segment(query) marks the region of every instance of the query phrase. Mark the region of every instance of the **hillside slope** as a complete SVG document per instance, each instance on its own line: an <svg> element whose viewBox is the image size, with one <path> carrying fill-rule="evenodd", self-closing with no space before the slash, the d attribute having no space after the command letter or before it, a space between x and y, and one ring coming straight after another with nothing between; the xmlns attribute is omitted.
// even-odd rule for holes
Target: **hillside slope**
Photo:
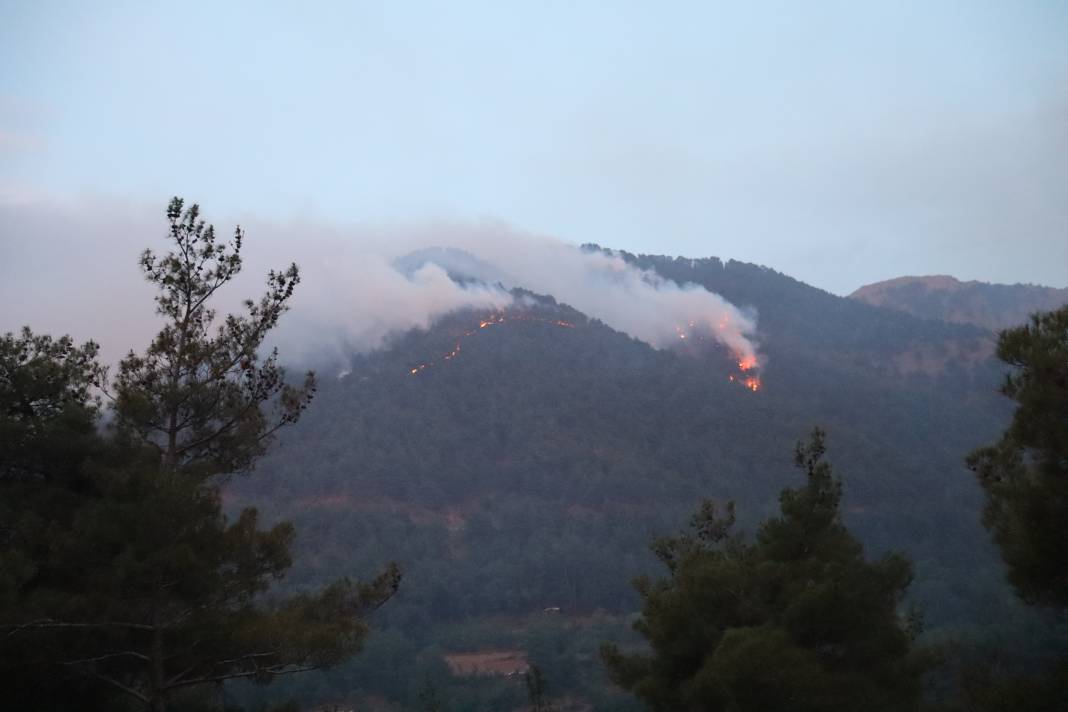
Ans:
<svg viewBox="0 0 1068 712"><path fill-rule="evenodd" d="M354 357L340 378L324 378L319 396L305 418L281 438L254 478L233 483L231 501L256 503L271 516L290 517L297 524L299 553L291 584L300 587L347 573L358 575L395 558L407 573L401 593L381 613L381 623L411 640L415 650L434 644L441 625L500 616L520 617L558 606L570 617L602 611L623 616L637 605L628 581L638 574L656 571L647 547L654 537L681 528L702 498L735 499L746 530L775 509L778 491L799 481L791 465L793 445L817 424L829 430L830 458L845 483L845 514L872 554L892 548L906 550L918 564L913 596L934 625L961 625L1007 602L998 562L978 521L979 491L961 459L969 450L993 438L1007 423L1007 403L995 393L1002 370L975 350L991 336L977 327L929 321L832 295L765 268L743 263L625 255L626 259L680 282L698 283L759 314L762 387L755 393L732 379L737 367L725 351L706 343L659 351L547 297L505 313L456 312L428 329L399 335L387 349ZM595 656L583 656L591 675L598 675Z"/></svg>
<svg viewBox="0 0 1068 712"><path fill-rule="evenodd" d="M964 324L972 324L992 331L996 331L1025 322L1031 313L1056 309L1068 303L1068 288L1061 289L1027 284L1004 285L974 281L962 282L950 276L938 275L919 277L904 277L864 286L852 293L850 298L924 318Z"/></svg>

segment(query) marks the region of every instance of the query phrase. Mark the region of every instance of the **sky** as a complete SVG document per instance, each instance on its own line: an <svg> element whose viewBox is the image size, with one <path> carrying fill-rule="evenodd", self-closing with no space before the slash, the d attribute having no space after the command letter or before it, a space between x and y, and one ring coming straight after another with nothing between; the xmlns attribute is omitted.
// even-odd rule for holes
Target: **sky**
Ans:
<svg viewBox="0 0 1068 712"><path fill-rule="evenodd" d="M498 223L568 243L592 242L636 252L731 258L763 264L840 295L864 284L908 274L950 274L965 279L1068 287L1068 2L1020 0L820 2L421 2L177 3L8 1L0 3L0 279L46 277L59 261L71 269L130 240L114 232L162 210L172 194L200 202L218 222L317 226L325 231L363 226ZM51 247L52 262L25 262L36 219L47 223L60 211L87 225L81 244ZM315 241L293 232L293 251L303 255Z"/></svg>

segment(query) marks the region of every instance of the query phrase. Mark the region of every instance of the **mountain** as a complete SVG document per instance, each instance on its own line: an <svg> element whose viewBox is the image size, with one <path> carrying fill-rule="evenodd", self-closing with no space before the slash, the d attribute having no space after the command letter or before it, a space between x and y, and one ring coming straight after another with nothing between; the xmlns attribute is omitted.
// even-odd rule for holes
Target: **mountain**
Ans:
<svg viewBox="0 0 1068 712"><path fill-rule="evenodd" d="M993 332L1026 322L1033 312L1054 310L1068 303L1068 288L1061 289L1027 284L993 284L975 281L962 282L950 276L937 275L920 277L904 277L862 286L849 297L873 305L908 313L918 317L980 326Z"/></svg>
<svg viewBox="0 0 1068 712"><path fill-rule="evenodd" d="M686 341L685 348L657 350L544 295L524 294L508 312L455 312L425 330L398 334L386 349L353 356L338 378L323 378L318 397L303 419L280 438L254 477L232 483L230 503L254 503L270 517L293 518L299 532L297 562L289 585L299 589L347 573L371 572L387 560L398 560L406 574L401 591L376 620L382 630L361 660L313 685L323 701L341 700L360 679L362 689L414 707L419 680L429 680L454 696L476 695L483 708L510 708L522 701L522 691L503 678L476 688L456 685L442 656L487 650L537 663L555 685L598 709L625 709L625 701L607 687L595 651L606 637L627 641L627 619L638 603L628 582L637 575L657 572L648 544L684 526L702 498L736 501L744 530L774 512L779 491L800 481L792 466L793 445L818 424L829 431L829 458L844 481L844 512L872 556L893 548L906 551L917 564L912 597L935 630L959 629L982 618L1005 621L1019 615L979 519L980 492L962 457L993 438L1008 424L1008 402L995 393L1004 371L982 348L992 336L979 326L933 321L830 294L763 267L742 262L619 254L628 261L677 282L701 285L759 314L760 389L745 388L729 353L710 342Z"/></svg>
<svg viewBox="0 0 1068 712"><path fill-rule="evenodd" d="M395 269L410 279L414 274L427 265L435 265L446 271L451 279L461 284L475 282L485 285L492 285L504 279L505 275L492 265L476 257L467 251L454 248L433 247L420 249L397 258L392 264Z"/></svg>

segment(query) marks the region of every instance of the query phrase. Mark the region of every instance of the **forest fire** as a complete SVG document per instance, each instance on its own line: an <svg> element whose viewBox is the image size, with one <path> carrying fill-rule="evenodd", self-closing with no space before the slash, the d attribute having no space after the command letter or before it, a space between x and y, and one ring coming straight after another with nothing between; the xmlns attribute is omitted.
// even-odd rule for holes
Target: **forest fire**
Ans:
<svg viewBox="0 0 1068 712"><path fill-rule="evenodd" d="M739 383L748 389L754 392L759 391L762 386L761 379L756 376L737 376L734 374L730 374L729 381Z"/></svg>
<svg viewBox="0 0 1068 712"><path fill-rule="evenodd" d="M754 393L762 388L762 381L757 374L759 363L756 355L751 353L746 355L740 354L736 352L734 356L739 373L733 373L728 376L729 382L738 383ZM708 340L708 336L700 331L698 323L694 321L688 321L685 327L677 324L674 327L680 341L701 343ZM729 324L728 317L723 317L715 326L720 330L725 330Z"/></svg>
<svg viewBox="0 0 1068 712"><path fill-rule="evenodd" d="M745 387L754 392L759 391L762 385L760 378L752 372L757 368L757 361L754 355L739 358L738 367L741 372L746 375L739 380ZM731 381L735 380L732 375Z"/></svg>
<svg viewBox="0 0 1068 712"><path fill-rule="evenodd" d="M754 369L757 365L757 361L755 355L749 355L739 359L738 366L741 371L745 372Z"/></svg>
<svg viewBox="0 0 1068 712"><path fill-rule="evenodd" d="M575 328L575 324L562 320L557 320L539 317L527 314L512 314L496 313L480 320L477 329L470 329L463 332L453 349L441 357L441 361L449 361L460 355L463 340L475 334L480 330L508 322L519 321L543 323L563 328ZM423 371L436 365L436 361L430 361L408 369L411 375L416 375Z"/></svg>
<svg viewBox="0 0 1068 712"><path fill-rule="evenodd" d="M510 314L498 312L480 319L476 328L467 329L461 334L452 350L442 355L439 359L422 363L408 369L410 375L415 376L441 363L455 359L461 354L463 341L482 330L510 322L538 322L562 328L575 328L575 324L567 321L536 316L529 314ZM729 374L729 382L740 384L754 393L762 389L762 382L758 374L759 363L755 354L735 354L734 358L738 372ZM680 341L702 343L708 340L708 335L702 333L697 322L691 321L685 326L675 325L675 329ZM725 329L728 323L724 320L716 324L719 329Z"/></svg>

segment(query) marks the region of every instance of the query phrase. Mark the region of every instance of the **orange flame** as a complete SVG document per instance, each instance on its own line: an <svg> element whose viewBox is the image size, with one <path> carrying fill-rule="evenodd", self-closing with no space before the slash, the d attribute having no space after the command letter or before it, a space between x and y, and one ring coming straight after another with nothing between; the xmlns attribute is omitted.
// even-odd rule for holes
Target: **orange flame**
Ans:
<svg viewBox="0 0 1068 712"><path fill-rule="evenodd" d="M762 381L757 374L760 364L755 354L743 354L735 352L734 357L739 373L729 375L729 381L737 382L749 390L755 392L762 388ZM675 324L674 328L680 341L701 342L706 341L706 337L700 330L696 330L698 324L694 321L688 321L687 325ZM730 323L729 317L722 317L715 325L721 330L726 329Z"/></svg>
<svg viewBox="0 0 1068 712"><path fill-rule="evenodd" d="M762 388L762 383L760 378L756 376L747 376L743 378L735 375L736 374L730 374L728 379L732 382L738 382L750 391L757 392Z"/></svg>
<svg viewBox="0 0 1068 712"><path fill-rule="evenodd" d="M749 390L755 392L761 389L762 385L761 379L756 375L754 371L759 365L755 355L752 354L744 356L739 356L737 364L740 372L745 375L741 379L741 383ZM732 374L731 381L735 380Z"/></svg>

